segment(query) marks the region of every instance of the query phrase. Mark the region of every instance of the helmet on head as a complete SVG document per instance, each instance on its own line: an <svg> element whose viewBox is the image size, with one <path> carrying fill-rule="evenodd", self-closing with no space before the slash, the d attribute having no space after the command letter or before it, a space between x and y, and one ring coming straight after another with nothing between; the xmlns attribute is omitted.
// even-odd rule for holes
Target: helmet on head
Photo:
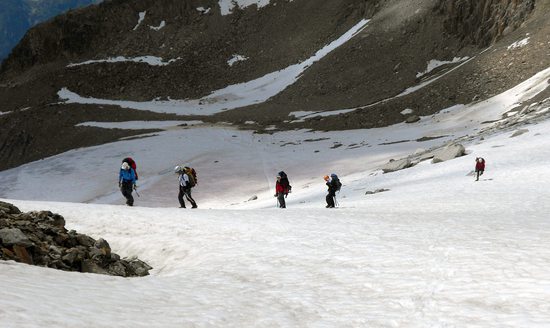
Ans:
<svg viewBox="0 0 550 328"><path fill-rule="evenodd" d="M326 181L328 181L329 180L329 176L327 175L326 175L322 178Z"/></svg>
<svg viewBox="0 0 550 328"><path fill-rule="evenodd" d="M178 165L178 167L177 165L174 169L174 173L178 173L181 172L182 168L182 167Z"/></svg>
<svg viewBox="0 0 550 328"><path fill-rule="evenodd" d="M127 162L123 162L121 166L121 169L125 170L129 170L130 167L128 163Z"/></svg>

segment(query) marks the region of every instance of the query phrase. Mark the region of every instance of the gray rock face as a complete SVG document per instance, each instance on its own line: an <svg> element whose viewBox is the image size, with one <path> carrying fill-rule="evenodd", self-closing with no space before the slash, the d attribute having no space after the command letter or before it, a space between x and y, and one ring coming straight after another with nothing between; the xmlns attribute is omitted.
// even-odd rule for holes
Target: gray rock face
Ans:
<svg viewBox="0 0 550 328"><path fill-rule="evenodd" d="M397 160L390 160L388 163L381 167L384 173L387 173L396 171L401 170L407 168L411 166L411 161L407 158L403 159Z"/></svg>
<svg viewBox="0 0 550 328"><path fill-rule="evenodd" d="M21 213L19 209L13 205L8 203L2 202L0 200L0 212L4 212L6 214L19 214Z"/></svg>
<svg viewBox="0 0 550 328"><path fill-rule="evenodd" d="M34 245L25 234L19 229L15 228L12 229L6 228L0 230L0 239L3 245L11 246L16 245L27 247Z"/></svg>
<svg viewBox="0 0 550 328"><path fill-rule="evenodd" d="M433 158L432 163L437 163L442 162L462 156L465 154L465 149L463 145L459 144L452 144L437 150L433 152Z"/></svg>
<svg viewBox="0 0 550 328"><path fill-rule="evenodd" d="M153 268L136 258L128 259L123 259L112 251L108 242L103 239L96 240L88 236L80 234L73 230L69 231L65 228L65 220L62 216L47 211L22 213L13 205L0 202L0 260L13 260L18 262L70 271L74 271L121 276L126 277L145 276Z"/></svg>

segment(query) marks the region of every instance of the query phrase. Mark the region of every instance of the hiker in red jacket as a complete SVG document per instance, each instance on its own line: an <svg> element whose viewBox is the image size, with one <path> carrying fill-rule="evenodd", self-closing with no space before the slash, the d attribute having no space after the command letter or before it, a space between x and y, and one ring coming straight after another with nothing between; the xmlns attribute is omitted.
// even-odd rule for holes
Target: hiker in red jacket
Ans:
<svg viewBox="0 0 550 328"><path fill-rule="evenodd" d="M276 192L274 196L278 199L279 208L286 208L286 205L285 198L288 194L290 190L288 182L288 178L286 178L286 174L282 173L281 175L281 173L277 175L276 188ZM284 178L281 176L284 175Z"/></svg>
<svg viewBox="0 0 550 328"><path fill-rule="evenodd" d="M482 175L485 169L485 161L483 158L479 157L477 158L476 159L476 164L475 168L476 176L476 181L479 181L479 176Z"/></svg>

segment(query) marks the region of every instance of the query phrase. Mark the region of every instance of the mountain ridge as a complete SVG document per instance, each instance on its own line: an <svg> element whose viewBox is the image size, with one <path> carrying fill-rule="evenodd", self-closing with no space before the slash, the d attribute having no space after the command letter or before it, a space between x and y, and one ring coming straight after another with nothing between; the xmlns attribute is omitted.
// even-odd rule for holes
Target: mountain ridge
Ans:
<svg viewBox="0 0 550 328"><path fill-rule="evenodd" d="M101 104L63 104L57 93L65 88L84 98L133 101L137 102L176 99L200 99L221 88L246 82L306 60L325 45L335 40L361 19L370 18L368 26L356 36L307 68L296 81L266 101L212 115L183 116L182 119L199 119L209 122L226 122L261 131L274 124L278 129L310 128L323 130L367 128L385 126L406 120L403 110L410 109L417 115L430 115L453 105L486 99L520 82L548 66L546 50L550 28L544 17L550 1L544 0L521 2L510 0L463 1L459 3L445 0L371 1L354 0L317 2L309 0L293 1L272 1L266 6L235 7L229 15L222 15L217 1L187 1L163 0L162 5L150 0L112 1L70 12L32 29L3 64L0 75L0 97L5 100L0 110L12 114L0 116L7 128L0 135L5 168L77 147L101 143L136 131L104 132L93 128L75 127L75 123L98 120L132 120L139 117L173 120L175 116ZM156 66L130 61L111 63L104 60L119 57L156 56L170 65ZM338 115L293 121L289 114L296 111L317 112L353 109ZM448 63L419 78L430 60L450 61L454 58L469 58L462 62ZM47 144L41 141L51 130L64 131ZM528 38L526 46L509 49L510 44ZM229 60L237 54L248 59L229 65ZM40 126L28 121L29 114L40 121ZM91 60L101 61L92 64L73 66ZM50 113L59 113L53 121ZM248 127L250 120L257 124Z"/></svg>

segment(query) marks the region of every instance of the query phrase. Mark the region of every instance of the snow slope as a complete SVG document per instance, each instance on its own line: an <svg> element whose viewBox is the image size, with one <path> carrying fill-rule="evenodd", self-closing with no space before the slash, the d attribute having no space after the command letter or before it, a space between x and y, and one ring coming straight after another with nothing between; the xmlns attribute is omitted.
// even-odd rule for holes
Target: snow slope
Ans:
<svg viewBox="0 0 550 328"><path fill-rule="evenodd" d="M431 327L435 326L518 327L547 327L550 323L550 250L549 193L550 173L546 166L550 153L549 122L530 127L530 132L519 137L509 138L510 133L504 133L468 147L472 154L455 160L435 165L425 162L410 169L392 174L370 176L367 172L344 177L345 187L340 197L341 209L323 209L323 191L312 190L306 204L294 204L287 209L225 210L189 210L78 204L14 201L24 210L50 209L65 216L69 228L107 239L118 253L129 256L138 255L155 267L152 276L136 279L125 279L87 274L69 273L6 262L0 264L0 321L8 327L66 327L83 326L136 327L244 327L342 327ZM488 163L487 171L480 183L466 176L476 155L484 155ZM381 187L390 188L388 192L366 196L363 191Z"/></svg>
<svg viewBox="0 0 550 328"><path fill-rule="evenodd" d="M149 124L167 129L138 139L124 140L105 145L75 150L0 173L0 195L26 211L47 209L64 215L68 228L108 240L116 254L139 257L154 267L151 277L129 279L57 271L0 261L0 326L13 327L222 327L550 327L550 203L548 159L550 155L550 120L541 120L524 127L529 131L512 138L515 127L474 137L502 117L518 115L530 99L548 87L548 69L512 89L489 100L471 105L458 105L413 124L403 124L379 129L333 132L286 131L263 136L225 126L198 125L189 127L158 126L158 122L117 123L123 126L145 127ZM377 168L391 158L397 158L468 135L466 156L433 165L428 160L408 169L385 175ZM133 208L112 204L123 204L115 183L121 158L131 154L139 163L141 197ZM199 170L199 184L193 193L200 207L196 210L176 208L177 181L171 167L185 161ZM325 188L321 175L338 172L344 184L337 209L324 209ZM286 210L275 209L274 176L283 168L289 175L293 188ZM476 156L485 157L488 169L477 183L471 174ZM390 190L369 196L365 192L383 188ZM423 142L415 141L423 137L441 137ZM247 201L255 193L259 199Z"/></svg>

